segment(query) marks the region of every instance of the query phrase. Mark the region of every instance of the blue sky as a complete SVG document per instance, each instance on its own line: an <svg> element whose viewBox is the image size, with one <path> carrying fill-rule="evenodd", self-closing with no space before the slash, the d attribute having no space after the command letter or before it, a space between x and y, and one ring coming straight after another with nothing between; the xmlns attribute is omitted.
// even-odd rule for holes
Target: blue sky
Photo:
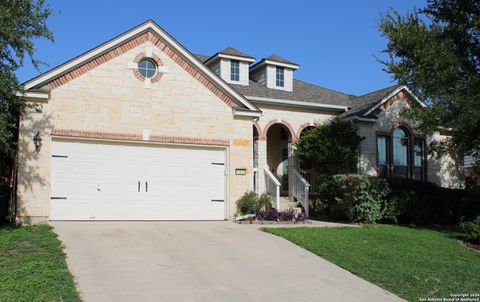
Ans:
<svg viewBox="0 0 480 302"><path fill-rule="evenodd" d="M401 13L425 6L426 0L382 0L290 1L277 0L273 1L145 1L93 1L89 0L75 1L46 1L54 12L47 24L55 36L55 43L37 40L37 58L48 63L51 67L41 67L43 72L78 55L151 18L192 52L200 54L212 54L229 46L236 48L259 59L275 53L300 65L300 69L295 72L295 78L342 92L359 95L392 85L392 79L375 57L383 58L381 52L386 46L386 39L379 34L378 23L382 14L392 7ZM16 72L21 83L39 74L26 60L25 66Z"/></svg>

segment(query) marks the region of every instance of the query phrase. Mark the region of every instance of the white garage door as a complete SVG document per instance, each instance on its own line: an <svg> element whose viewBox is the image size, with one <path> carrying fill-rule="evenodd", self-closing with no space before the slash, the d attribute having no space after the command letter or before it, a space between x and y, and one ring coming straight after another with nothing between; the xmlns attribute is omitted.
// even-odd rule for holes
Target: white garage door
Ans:
<svg viewBox="0 0 480 302"><path fill-rule="evenodd" d="M221 220L225 218L225 151L216 149L185 148L162 146L129 145L110 143L52 141L51 210L49 219L56 220Z"/></svg>

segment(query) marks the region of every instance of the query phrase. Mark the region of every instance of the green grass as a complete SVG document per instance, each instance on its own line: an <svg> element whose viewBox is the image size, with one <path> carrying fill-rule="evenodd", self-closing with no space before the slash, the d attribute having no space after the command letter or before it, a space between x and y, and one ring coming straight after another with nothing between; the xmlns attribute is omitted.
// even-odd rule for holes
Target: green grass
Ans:
<svg viewBox="0 0 480 302"><path fill-rule="evenodd" d="M452 234L433 230L383 225L378 225L359 228L272 228L265 231L282 237L340 266L361 277L410 301L419 301L419 298L450 298L450 294L467 293L480 293L480 252L469 249L462 245L458 241Z"/></svg>
<svg viewBox="0 0 480 302"><path fill-rule="evenodd" d="M12 301L18 302L23 301L81 301L75 288L72 276L68 270L61 244L56 235L48 225L38 225L34 226L13 228L0 228L0 302Z"/></svg>

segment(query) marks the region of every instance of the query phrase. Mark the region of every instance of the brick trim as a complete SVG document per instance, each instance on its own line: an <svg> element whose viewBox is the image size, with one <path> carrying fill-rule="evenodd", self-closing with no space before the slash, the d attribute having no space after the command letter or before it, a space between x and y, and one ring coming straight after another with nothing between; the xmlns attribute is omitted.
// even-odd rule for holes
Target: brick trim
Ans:
<svg viewBox="0 0 480 302"><path fill-rule="evenodd" d="M94 131L89 131L66 129L54 129L51 134L53 136L87 138L117 140L121 140L141 142L150 142L167 143L176 144L199 145L224 146L229 146L229 140L219 139L210 139L191 137L172 136L154 135L150 135L149 140L143 140L143 136L141 134L123 133L104 132Z"/></svg>
<svg viewBox="0 0 480 302"><path fill-rule="evenodd" d="M253 127L255 127L257 131L258 137L258 139L261 139L262 137L262 131L261 126L257 123L259 122L254 121L256 122L253 122Z"/></svg>
<svg viewBox="0 0 480 302"><path fill-rule="evenodd" d="M287 121L283 120L272 120L265 126L263 131L262 133L262 137L259 138L262 140L267 140L267 137L269 128L275 124L280 124L286 127L287 128L290 135L290 140L294 142L295 140L296 142L297 138L295 132L293 128Z"/></svg>
<svg viewBox="0 0 480 302"><path fill-rule="evenodd" d="M300 138L301 134L303 131L304 130L309 127L315 127L316 125L317 124L312 124L308 122L304 123L300 126L298 131L297 134L297 139Z"/></svg>
<svg viewBox="0 0 480 302"><path fill-rule="evenodd" d="M384 103L378 108L375 110L376 112L381 111L383 111L389 107L395 102L399 100L402 100L406 101L409 106L413 106L417 103L415 102L414 102L410 95L407 94L402 91L399 91L398 93L393 96Z"/></svg>
<svg viewBox="0 0 480 302"><path fill-rule="evenodd" d="M162 61L157 55L154 54L153 53L151 57L147 57L145 53L143 52L136 56L133 62L138 64L142 59L147 58L153 60L157 66L157 67L162 66L164 65ZM163 73L159 72L157 72L150 80L152 84L160 81L161 77L162 77ZM133 71L136 78L142 81L142 83L145 79L145 78L138 70L136 67Z"/></svg>
<svg viewBox="0 0 480 302"><path fill-rule="evenodd" d="M85 63L66 73L47 83L51 89L54 89L69 82L70 81L107 62L148 41L149 41L179 65L193 77L213 93L225 103L231 107L235 104L232 98L222 91L216 85L200 72L191 64L178 55L172 48L164 43L155 35L150 32L146 32L124 43Z"/></svg>

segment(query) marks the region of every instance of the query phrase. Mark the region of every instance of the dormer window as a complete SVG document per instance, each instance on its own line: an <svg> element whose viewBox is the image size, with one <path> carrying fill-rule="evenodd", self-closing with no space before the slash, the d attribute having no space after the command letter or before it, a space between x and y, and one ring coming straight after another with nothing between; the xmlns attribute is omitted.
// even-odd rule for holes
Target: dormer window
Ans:
<svg viewBox="0 0 480 302"><path fill-rule="evenodd" d="M293 91L293 72L299 68L299 65L291 62L276 55L272 55L251 66L250 71L250 76L252 80L271 89L281 90L289 92Z"/></svg>
<svg viewBox="0 0 480 302"><path fill-rule="evenodd" d="M228 83L247 86L249 85L249 65L254 62L255 62L255 58L248 55L237 50L233 48L229 47L219 52L207 59L204 63L206 65L211 69L224 80Z"/></svg>
<svg viewBox="0 0 480 302"><path fill-rule="evenodd" d="M231 60L231 65L230 72L231 70L230 77L231 81L239 81L240 79L240 62L237 60Z"/></svg>
<svg viewBox="0 0 480 302"><path fill-rule="evenodd" d="M282 67L276 66L276 86L279 87L284 87L284 68Z"/></svg>

